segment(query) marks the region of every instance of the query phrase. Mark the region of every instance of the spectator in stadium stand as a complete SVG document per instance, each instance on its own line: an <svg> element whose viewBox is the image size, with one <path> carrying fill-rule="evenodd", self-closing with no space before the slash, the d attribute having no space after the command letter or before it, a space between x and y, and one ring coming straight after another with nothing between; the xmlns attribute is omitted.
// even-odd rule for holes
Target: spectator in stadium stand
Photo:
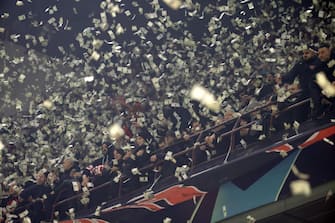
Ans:
<svg viewBox="0 0 335 223"><path fill-rule="evenodd" d="M199 121L201 125L202 126L206 126L210 121L210 119L203 114L201 113L201 109L200 102L199 102L195 100L191 100L190 102L192 106L191 105L192 109L197 117L196 117Z"/></svg>
<svg viewBox="0 0 335 223"><path fill-rule="evenodd" d="M138 180L137 176L132 173L132 169L137 167L136 166L135 155L133 154L134 146L131 145L127 145L122 148L124 151L123 161L121 167L122 179L123 177L122 184L122 193L127 193L137 188L138 188Z"/></svg>
<svg viewBox="0 0 335 223"><path fill-rule="evenodd" d="M205 144L203 145L199 145L195 141L197 140L198 136L198 135L192 139L191 140L190 135L186 134L183 135L183 139L185 140L184 147L188 147L195 146L194 151L189 153L188 156L192 158L192 164L195 165L210 159L214 156L224 153L228 147L225 143L225 141L220 139L219 134L220 134L226 131L231 131L230 126L223 126L223 125L216 128L212 131L205 133L206 135L201 137L200 142L205 142ZM190 132L198 132L202 130L200 122L196 122L190 130ZM219 124L219 122L224 120L222 116L222 119L215 124ZM192 129L194 128L198 129L196 130Z"/></svg>
<svg viewBox="0 0 335 223"><path fill-rule="evenodd" d="M245 149L246 149L248 145L258 139L252 134L252 130L249 125L249 127L245 127L240 129L235 135L235 145L240 145ZM252 121L250 116L245 116L240 119L240 126L243 126Z"/></svg>
<svg viewBox="0 0 335 223"><path fill-rule="evenodd" d="M298 78L299 84L299 86L302 91L302 98L306 98L310 96L310 86L313 80L315 69L318 65L320 62L318 56L317 58L317 53L316 49L312 46L306 46L302 51L302 59L295 64L289 71L289 72L284 75L281 80L283 84L292 84L295 79Z"/></svg>
<svg viewBox="0 0 335 223"><path fill-rule="evenodd" d="M27 208L29 212L28 216L29 216L33 223L34 222L39 222L46 217L45 214L46 214L46 210L44 208L44 201L47 197L51 191L50 187L47 183L47 177L49 173L46 169L41 169L36 175L36 183L28 187L21 192L19 196L22 199L17 209L19 210L20 208L21 207L30 203L30 204ZM21 212L25 210L21 209Z"/></svg>
<svg viewBox="0 0 335 223"><path fill-rule="evenodd" d="M102 143L101 148L102 157L99 158L94 161L93 160L92 166L95 167L102 166L102 167L110 162L114 158L113 151L113 146L108 142L106 141Z"/></svg>
<svg viewBox="0 0 335 223"><path fill-rule="evenodd" d="M193 150L198 150L199 148L193 148L195 146L194 145L198 139L198 134L195 133L200 133L203 129L201 126L201 122L195 119L192 119L189 124L188 128L186 129L183 132L175 131L176 139L177 144L179 141L180 145L177 145L184 150L190 148L192 148L194 149L185 154L183 159L184 159L186 165L187 163L188 165L188 161L192 161L193 165L194 163L194 154ZM188 158L188 160L185 159L186 158Z"/></svg>
<svg viewBox="0 0 335 223"><path fill-rule="evenodd" d="M157 142L155 138L152 135L147 129L148 128L143 127L139 129L137 135L136 134L135 144L137 144L138 146L137 140L137 136L140 136L139 140L141 141L138 143L142 144L142 143L146 145L146 151L150 154L154 152L157 148ZM142 141L143 138L144 141ZM142 136L142 139L141 138Z"/></svg>
<svg viewBox="0 0 335 223"><path fill-rule="evenodd" d="M140 131L137 135L135 141L135 147L134 151L136 167L140 169L144 167L149 164L150 156L150 155L149 151L153 151L153 149L151 149L146 141L147 134L144 133L146 132ZM142 172L138 176L139 185L142 186L148 184L149 180L149 170L145 170L147 171L140 171Z"/></svg>
<svg viewBox="0 0 335 223"><path fill-rule="evenodd" d="M68 157L63 160L63 173L61 173L59 183L60 181L60 184L67 180L72 179L73 177L73 173L77 168L78 170L78 163L73 159L75 158Z"/></svg>
<svg viewBox="0 0 335 223"><path fill-rule="evenodd" d="M94 186L96 187L105 183L111 180L112 180L109 173L110 167L111 164L114 158L114 151L115 149L112 144L106 141L104 141L101 145L101 157L93 161L91 165L84 170L83 177L85 178L84 182L88 181L87 180L86 177L90 177L92 181ZM96 204L100 204L106 197L106 193L102 190L96 190L92 192L92 196L94 197L94 202L96 202Z"/></svg>
<svg viewBox="0 0 335 223"><path fill-rule="evenodd" d="M164 137L160 137L158 141L158 147L154 154L151 154L150 157L149 164L154 166L148 171L149 175L149 181L151 182L159 176L161 175L162 164L157 164L162 160L163 160L165 153L165 146L166 148Z"/></svg>
<svg viewBox="0 0 335 223"><path fill-rule="evenodd" d="M190 127L189 125L190 129L190 134L195 134L200 132L205 129L204 128L204 127L202 123L204 123L200 120L194 119L191 122Z"/></svg>
<svg viewBox="0 0 335 223"><path fill-rule="evenodd" d="M125 136L121 136L117 138L113 139L112 145L111 145L113 149L113 153L114 155L114 151L117 149L121 149L123 146L127 145L129 139L128 136L124 135Z"/></svg>
<svg viewBox="0 0 335 223"><path fill-rule="evenodd" d="M192 164L195 165L196 165L205 161L209 160L211 158L210 151L208 149L207 145L200 145L200 143L196 143L194 146L194 151L192 155Z"/></svg>
<svg viewBox="0 0 335 223"><path fill-rule="evenodd" d="M335 59L334 50L332 49L330 44L326 43L321 43L318 49L318 57L321 62L320 63L316 68L315 71L315 75L320 72L323 72L331 83L335 86L335 78L334 73L335 63ZM314 81L311 87L311 96L313 104L313 108L312 115L313 118L322 118L327 110L331 110L330 111L334 109L334 98L329 98L325 97L322 93L322 90ZM325 99L327 103L325 104L321 102ZM327 108L326 104L331 105Z"/></svg>
<svg viewBox="0 0 335 223"><path fill-rule="evenodd" d="M109 178L110 179L113 181L110 188L111 194L107 194L114 198L118 196L119 189L119 185L122 174L121 171L122 170L123 158L125 154L125 151L121 148L119 149L115 149L113 152L114 156L114 159L109 163L109 167L105 168L108 172Z"/></svg>
<svg viewBox="0 0 335 223"><path fill-rule="evenodd" d="M163 111L164 117L168 120L172 122L173 126L172 125L172 130L175 131L177 130L182 131L188 128L190 122L192 118L192 117L189 111L178 104L172 103L171 105L167 105L163 107ZM179 116L180 123L178 123L178 121L175 115ZM179 127L176 126L179 124Z"/></svg>
<svg viewBox="0 0 335 223"><path fill-rule="evenodd" d="M7 196L1 199L0 208L0 222L6 222L6 220L10 221L9 220L6 215L13 214L19 202L19 194L22 189L21 188L14 180L13 182L9 183L8 186L8 192Z"/></svg>
<svg viewBox="0 0 335 223"><path fill-rule="evenodd" d="M282 76L281 81L285 88L288 88L294 94L293 90L292 85L290 87L286 84L292 84L297 77L299 82L298 89L302 90L301 91L298 96L298 100L302 100L311 96L311 87L313 83L315 71L316 67L320 64L320 60L317 56L317 50L312 46L305 46L302 52L302 59L297 62L289 71L289 72ZM291 123L295 121L301 122L307 120L310 109L310 105L306 104L292 110L292 117L287 117L285 122ZM284 106L285 108L287 103L286 101Z"/></svg>
<svg viewBox="0 0 335 223"><path fill-rule="evenodd" d="M54 203L56 198L55 195L54 197L56 188L58 189L60 184L59 179L59 173L58 169L51 169L48 174L46 184L50 187L51 191L46 197L46 199L44 200L45 220L49 220L49 219L52 215L52 206Z"/></svg>
<svg viewBox="0 0 335 223"><path fill-rule="evenodd" d="M219 117L216 121L215 125L225 122L225 124L223 125L219 125L218 127L214 128L212 132L207 136L207 140L205 137L205 141L211 152L212 157L218 156L219 155L224 154L228 151L230 144L231 137L228 135L222 136L222 134L231 131L233 127L236 120L233 119L235 115L233 111L229 110L227 111L226 111L223 117Z"/></svg>
<svg viewBox="0 0 335 223"><path fill-rule="evenodd" d="M70 198L80 193L81 192L81 188L82 172L78 167L76 167L72 169L70 174L68 178L60 183L55 189L53 194L53 198L49 199L54 203L51 204L57 204L58 202L63 201L68 198ZM59 220L62 220L68 218L68 216L66 212L70 209L76 207L79 201L75 199L71 199L59 205L57 205L54 211L58 211L59 213ZM51 212L50 214L47 216L51 216Z"/></svg>
<svg viewBox="0 0 335 223"><path fill-rule="evenodd" d="M224 153L224 151L228 148L224 146L219 139L218 135L219 134L213 131L212 131L205 137L205 141L207 149L207 150L210 154L210 157L213 157L218 155Z"/></svg>
<svg viewBox="0 0 335 223"><path fill-rule="evenodd" d="M70 157L66 157L63 161L63 172L60 176L58 185L55 188L53 194L54 197L52 199L54 203L58 202L75 195L75 194L79 192L80 188L80 183L77 182L81 180L81 171L78 165L78 163L74 158ZM74 201L70 201L56 208L61 212L60 215L61 219L66 217L66 213L65 213L69 208L73 206Z"/></svg>
<svg viewBox="0 0 335 223"><path fill-rule="evenodd" d="M48 176L47 177L47 183L50 187L53 190L59 183L59 171L56 169L51 169L49 172Z"/></svg>
<svg viewBox="0 0 335 223"><path fill-rule="evenodd" d="M275 88L274 90L275 84L275 79L273 74L269 73L268 73L263 76L259 76L260 79L258 79L259 81L257 84L255 91L255 96L258 101L264 100L268 100L268 98L272 97L275 93Z"/></svg>
<svg viewBox="0 0 335 223"><path fill-rule="evenodd" d="M191 162L190 161L187 156L187 154L182 154L175 157L171 157L173 156L179 152L183 151L186 147L186 146L183 142L185 141L181 138L177 139L174 131L169 130L165 135L164 140L165 147L163 153L160 153L160 157L159 158L163 160L162 168L161 172L163 177L170 176L174 174L176 167L178 167L183 165L187 165Z"/></svg>
<svg viewBox="0 0 335 223"><path fill-rule="evenodd" d="M320 72L321 71L325 72L326 75L330 82L334 82L335 80L334 72L335 64L335 51L331 46L329 43L321 43L318 49L318 57L321 62L321 64L316 68L316 72Z"/></svg>

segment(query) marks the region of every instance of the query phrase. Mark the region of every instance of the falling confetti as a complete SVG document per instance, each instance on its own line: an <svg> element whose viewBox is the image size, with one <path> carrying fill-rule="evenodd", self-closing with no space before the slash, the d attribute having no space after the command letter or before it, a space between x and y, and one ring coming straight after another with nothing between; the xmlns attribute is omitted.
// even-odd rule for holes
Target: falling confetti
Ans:
<svg viewBox="0 0 335 223"><path fill-rule="evenodd" d="M206 89L201 86L195 84L191 90L190 95L191 99L199 101L202 104L211 110L217 112L220 110L220 103L216 100L214 95L212 94Z"/></svg>
<svg viewBox="0 0 335 223"><path fill-rule="evenodd" d="M335 85L332 84L327 78L325 74L326 73L321 72L316 74L316 81L318 85L322 88L322 93L328 97L334 97L335 95Z"/></svg>
<svg viewBox="0 0 335 223"><path fill-rule="evenodd" d="M163 2L171 8L175 10L179 9L181 6L183 2L182 0L163 0Z"/></svg>
<svg viewBox="0 0 335 223"><path fill-rule="evenodd" d="M311 187L309 182L305 180L295 180L290 183L290 188L293 195L299 195L310 196L311 192Z"/></svg>
<svg viewBox="0 0 335 223"><path fill-rule="evenodd" d="M294 174L296 176L300 179L305 180L309 179L309 175L307 174L301 173L296 166L297 165L293 165L292 167L292 171Z"/></svg>
<svg viewBox="0 0 335 223"><path fill-rule="evenodd" d="M99 150L86 148L97 148L97 144L109 137L115 139L126 135L121 126L113 127L112 123L118 122L120 114L139 113L130 108L134 102L143 103L148 109L144 111L146 117L138 122L149 128L150 133L157 136L154 126L162 125L162 113L162 101L168 104L177 103L192 111L191 98L200 102L202 115L212 118L211 111L230 110L239 111L244 108L240 95L247 87L253 88L249 95L259 96L264 85L263 73L268 71L281 74L285 73L290 65L300 56L296 47L310 42L309 35L314 39L328 40L333 36L335 20L329 16L329 9L318 1L305 5L304 1L272 1L271 4L263 0L259 1L191 1L174 0L152 1L108 1L91 2L92 7L82 6L82 1L63 1L62 9L58 3L53 5L39 4L39 0L29 1L16 0L10 9L5 3L1 5L0 50L0 91L2 95L0 105L2 130L10 133L1 135L1 143L5 145L14 138L23 149L9 155L10 160L26 160L27 165L11 166L9 162L1 165L0 172L6 179L14 173L18 168L22 170L39 167L61 156L68 143L80 138L86 143L81 152L86 155L85 162L90 163L89 157L99 156ZM332 97L334 90L328 81L325 85L321 80L325 95ZM283 88L282 93L278 94L277 101L285 101L290 94ZM128 99L127 103L116 103L116 98L121 96ZM4 154L8 153L8 148L0 143L0 149ZM188 91L193 85L195 91L188 97ZM261 131L261 125L254 125L254 130ZM41 162L41 156L45 157L46 163ZM12 122L16 133L10 128ZM67 148L67 152L71 153L73 148ZM257 77L261 79L260 83L256 82ZM193 119L198 116L192 112ZM259 139L265 139L260 134ZM333 142L323 139L327 143Z"/></svg>
<svg viewBox="0 0 335 223"><path fill-rule="evenodd" d="M112 139L118 139L123 136L124 136L125 132L124 131L120 125L121 124L116 123L112 125L109 129L109 134Z"/></svg>

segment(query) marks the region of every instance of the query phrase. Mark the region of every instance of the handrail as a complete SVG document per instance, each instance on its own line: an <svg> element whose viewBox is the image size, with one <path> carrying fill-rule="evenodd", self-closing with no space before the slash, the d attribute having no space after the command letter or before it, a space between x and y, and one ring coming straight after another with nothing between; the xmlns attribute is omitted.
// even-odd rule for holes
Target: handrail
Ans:
<svg viewBox="0 0 335 223"><path fill-rule="evenodd" d="M207 129L201 131L190 136L191 137L199 136L197 140L199 140L202 133L212 130L230 122L233 120L240 118L240 116L225 121ZM143 171L147 170L155 166L162 164L165 160L161 160L157 162L146 166L139 169L140 172ZM248 127L252 124L248 123L245 125L234 129L221 135L221 137L223 137L230 134L240 130L242 128ZM241 115L242 116L249 114L255 111L260 110L273 104L273 102L271 102L256 108L246 113ZM71 200L72 199L82 196L82 193L78 194L71 197L56 203L55 206L62 204ZM114 182L112 180L105 183L91 189L88 191L92 192L104 187ZM175 143L170 146L168 146L156 151L155 152L154 154L161 152L168 148L178 145L186 141L180 141L182 142ZM187 153L189 151L195 147L193 146L186 151L184 150L175 154L173 154L173 157ZM251 123L254 124L254 122Z"/></svg>
<svg viewBox="0 0 335 223"><path fill-rule="evenodd" d="M203 131L201 131L196 140L195 143L199 142L203 134ZM195 150L192 150L192 161L195 160ZM191 169L195 168L194 167L194 162L192 162L191 165Z"/></svg>
<svg viewBox="0 0 335 223"><path fill-rule="evenodd" d="M255 108L245 113L240 115L240 116L236 117L230 119L208 128L194 134L190 135L190 138L192 138L204 133L210 131L214 129L222 126L228 123L233 121L233 120L237 119L241 116L243 116L250 114L256 111L261 110L264 108L274 104L275 102L273 101L271 101L261 106ZM163 151L168 148L176 146L185 142L186 141L179 141L169 146L166 146L162 148L159 150L154 151L152 154L155 154L159 152Z"/></svg>
<svg viewBox="0 0 335 223"><path fill-rule="evenodd" d="M285 112L293 108L297 107L310 101L312 99L308 98L306 99L305 99L301 101L294 104L290 105L287 107L286 107L280 111L278 111L273 115L277 115Z"/></svg>
<svg viewBox="0 0 335 223"><path fill-rule="evenodd" d="M196 141L197 143L203 133L204 132L209 131L216 128L221 126L235 119L239 119L235 122L233 129L220 135L221 138L231 135L231 136L236 132L242 129L250 126L256 123L257 123L257 121L253 121L246 124L242 126L236 128L239 122L238 121L241 117L262 109L270 105L274 104L274 102L270 102L265 105L262 106L254 109L245 113L240 116L226 121L215 126L192 135L193 136L199 135ZM272 115L272 117L278 114L280 114L298 106L304 104L310 100L309 98L302 101L296 103L287 107L280 111L279 111ZM143 171L147 170L155 166L162 164L165 160L161 160L157 162L152 164L147 165L139 169L140 172ZM195 149L195 148L194 144L193 146L177 153L172 155L174 158L187 153L188 152ZM97 190L112 183L113 182L112 180L105 183L95 187L89 190L90 192L93 191ZM180 142L176 143L171 145L173 146L165 147L160 150L155 152L160 152L165 149L173 147L174 145L178 145L182 143ZM64 203L70 200L69 198L59 202L57 203L61 204ZM80 197L83 194L77 194L79 195L74 195L72 198ZM207 144L205 143L201 143L200 146ZM229 148L233 148L231 143ZM184 142L186 141L181 141Z"/></svg>
<svg viewBox="0 0 335 223"><path fill-rule="evenodd" d="M194 145L191 147L183 150L174 154L173 153L173 158L183 155L189 152L190 151L194 151L199 146L206 145L206 143L201 143L198 145ZM220 135L220 137L225 137L238 131L242 129L250 126L256 123L256 120L251 122L237 128L230 130L230 131ZM58 202L57 203L53 205L53 210L58 206L65 203L80 197L82 196L83 192L80 193L71 197ZM153 167L157 166L163 163L164 161L165 160L160 160L155 163L153 163L139 169L140 172L148 170ZM107 182L93 188L89 190L90 193L97 190L107 186L113 183L113 180ZM123 181L124 180L128 178L124 176L122 176L120 180L120 182L119 186L121 186Z"/></svg>
<svg viewBox="0 0 335 223"><path fill-rule="evenodd" d="M289 106L284 108L280 111L275 112L274 114L271 114L270 121L269 120L269 124L271 127L273 123L273 119L277 116L299 106L307 103L311 101L311 98L306 98L308 99L305 99L294 104L290 105Z"/></svg>
<svg viewBox="0 0 335 223"><path fill-rule="evenodd" d="M220 135L220 137L225 137L229 135L234 135L232 134L244 128L246 128L256 123L256 121L251 121L253 122L250 122L242 126L235 128L230 131ZM205 141L204 143L200 143L199 145L194 145L191 147L181 151L175 154L173 154L173 156L174 158L187 153L192 150L194 150L199 147L197 146L206 145Z"/></svg>
<svg viewBox="0 0 335 223"><path fill-rule="evenodd" d="M226 163L231 152L235 147L235 134L231 134L230 139L230 144L227 154L225 158L224 163ZM234 124L233 129L234 130L236 129L237 125L239 125L240 124L241 116L239 117L238 118ZM221 136L222 138L222 135Z"/></svg>

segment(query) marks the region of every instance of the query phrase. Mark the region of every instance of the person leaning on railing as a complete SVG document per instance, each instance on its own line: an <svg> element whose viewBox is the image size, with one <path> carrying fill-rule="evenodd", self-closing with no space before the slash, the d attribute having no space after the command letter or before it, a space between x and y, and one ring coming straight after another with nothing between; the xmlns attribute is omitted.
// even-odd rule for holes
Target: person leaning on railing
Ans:
<svg viewBox="0 0 335 223"><path fill-rule="evenodd" d="M302 52L302 58L295 64L293 66L288 72L281 77L282 87L286 89L286 92L294 93L300 90L300 92L297 96L299 100L307 98L311 96L312 92L312 88L313 80L316 68L320 64L320 60L317 56L317 51L313 45L309 45L307 46L303 46ZM307 104L295 109L290 117L287 117L288 120L284 121L290 124L296 121L301 122L307 120L310 113L310 106ZM297 79L298 81L298 86L292 83ZM285 102L287 105L287 100Z"/></svg>
<svg viewBox="0 0 335 223"><path fill-rule="evenodd" d="M175 158L174 159L174 154L175 154L185 149L186 145L182 143L180 143L185 141L181 138L178 139L173 131L170 130L166 132L164 136L161 140L159 144L159 148L155 153L150 156L150 163L155 164L159 164L154 169L155 172L159 171L162 176L165 177L173 175L175 171L176 167L181 166L186 164L187 166L190 162L190 160L187 154L183 154Z"/></svg>
<svg viewBox="0 0 335 223"><path fill-rule="evenodd" d="M292 84L295 79L297 78L299 82L299 87L302 91L302 96L305 98L310 96L310 87L315 72L315 68L319 65L320 61L318 57L317 56L317 50L313 47L315 46L309 45L311 46L304 46L303 50L302 51L302 59L295 64L286 74L282 76L282 80L283 84Z"/></svg>

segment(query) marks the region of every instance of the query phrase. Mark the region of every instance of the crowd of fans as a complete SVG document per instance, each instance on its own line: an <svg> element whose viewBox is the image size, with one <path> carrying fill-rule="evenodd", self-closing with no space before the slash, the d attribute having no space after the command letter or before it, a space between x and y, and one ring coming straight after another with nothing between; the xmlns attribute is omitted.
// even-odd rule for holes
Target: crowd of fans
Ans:
<svg viewBox="0 0 335 223"><path fill-rule="evenodd" d="M324 96L323 89L314 81L316 73L324 71L329 81L334 82L334 55L329 44L320 44L299 49L295 46L322 40L333 38L333 16L325 17L326 9L334 6L314 3L313 9L288 7L281 1L271 3L261 10L248 11L247 6L228 1L229 11L213 5L203 8L197 5L186 9L187 13L196 12L195 16L187 14L184 22L173 21L159 9L155 8L160 22L166 22L166 30L154 29L154 25L148 26L149 33L156 37L169 30L169 35L163 35L161 42L148 41L149 35L142 29L136 30L136 37L141 37L139 42L119 43L117 39L111 48L97 47L98 38L102 39L103 46L110 43L94 33L106 34L105 30L95 23L76 36L81 47L87 50L90 60L79 60L67 53L62 60L53 58L43 59L32 49L27 50L28 59L17 59L6 52L0 54L6 65L4 75L11 74L16 77L20 73L41 71L45 76L45 92L39 96L34 86L25 94L30 103L28 113L23 112L21 101L8 100L14 82L9 75L7 82L1 82L2 103L0 107L14 103L18 112L17 116L1 116L0 177L2 199L1 204L0 222L20 221L27 216L34 222L52 218L61 219L72 216L73 202L64 203L54 208L53 204L82 192L78 205L94 207L107 200L151 184L158 178L177 174L177 167L186 169L226 152L231 143L230 138L219 136L232 129L234 122L228 121L250 111L259 106L273 102L273 107L241 117L239 126L252 122L251 126L238 130L234 142L245 148L251 143L268 137L269 132L284 129L284 124L320 118L326 113L334 110L334 98ZM188 88L196 83L200 83L220 97L220 112L214 112L188 97ZM278 117L277 121L270 122L271 116L290 102L286 99L299 89L303 90L299 99L311 97L312 104L301 108L289 117ZM200 38L185 26L195 19L201 20L201 9L207 18L208 25L205 37ZM120 123L123 135L111 140L108 128L112 123ZM198 139L192 135L226 121L225 125L207 132ZM303 58L286 75L286 70L297 58L302 50ZM59 72L59 63L67 64L73 71ZM107 190L87 191L111 181ZM110 63L109 50L117 57L118 63ZM85 82L80 80L93 73L94 80ZM242 17L246 14L261 13L256 16ZM283 22L271 22L275 16ZM29 61L29 65L23 64L24 60ZM95 55L90 48L93 44ZM185 148L195 148L188 152ZM297 76L299 84L294 83Z"/></svg>
<svg viewBox="0 0 335 223"><path fill-rule="evenodd" d="M281 78L279 76L275 79L269 76L258 94L253 96L243 109L242 113L252 112L245 116L234 112L217 113L214 121L199 112L199 102L193 101L195 112L198 116L194 118L188 110L175 104L163 106L161 125L157 131L158 137L154 137L147 128L131 120L137 118L139 111L131 112L124 111L122 118L121 131L111 142L106 141L101 144L101 154L99 158L87 163L83 162L80 152L65 154L52 162L43 163L43 167L35 174L34 178L21 183L15 181L7 182L1 182L7 196L1 200L1 221L8 222L23 219L28 216L34 222L46 221L53 217L57 219L71 218L74 213L70 213L71 208L86 207L95 207L108 200L152 184L156 179L174 175L180 180L186 179L189 168L222 154L226 153L231 143L231 137L222 137L224 133L228 132L235 127L242 126L236 134L235 143L246 149L250 143L266 138L271 130L279 131L285 128L284 124L291 124L295 121L305 121L310 118L319 120L324 114L335 111L333 98L328 98L322 94L322 89L315 84L315 72L325 72L330 80L334 81L333 73L335 68L326 64L335 58L331 53L330 45L320 44L317 57L315 50L311 48L303 49L303 59L294 66L290 72ZM310 105L300 108L292 113L294 117L279 119L270 123L270 117L275 114L282 104L288 103L287 98L283 101L278 101L277 87L292 88L291 93L297 90L297 86L288 86L284 82L292 82L295 76L299 77L301 91L297 94L298 100L308 98L312 94L318 94L321 101L315 101L312 96L311 104L312 110L307 117L301 116L301 111L306 111ZM81 193L80 202L77 198L53 207L57 203ZM254 111L251 110L270 102L274 102L271 107ZM71 147L82 148L82 143L79 138ZM234 117L240 117L239 126L235 125ZM102 190L89 190L103 184ZM199 134L206 129L217 125L203 134ZM9 144L12 150L16 149L16 144ZM258 98L257 105L252 104L252 100ZM311 76L302 76L301 70ZM324 48L328 51L323 59ZM247 92L242 93L246 95L253 95ZM251 91L247 87L245 91ZM9 158L4 162L10 162ZM313 112L317 108L317 113ZM310 66L312 62L314 66Z"/></svg>

